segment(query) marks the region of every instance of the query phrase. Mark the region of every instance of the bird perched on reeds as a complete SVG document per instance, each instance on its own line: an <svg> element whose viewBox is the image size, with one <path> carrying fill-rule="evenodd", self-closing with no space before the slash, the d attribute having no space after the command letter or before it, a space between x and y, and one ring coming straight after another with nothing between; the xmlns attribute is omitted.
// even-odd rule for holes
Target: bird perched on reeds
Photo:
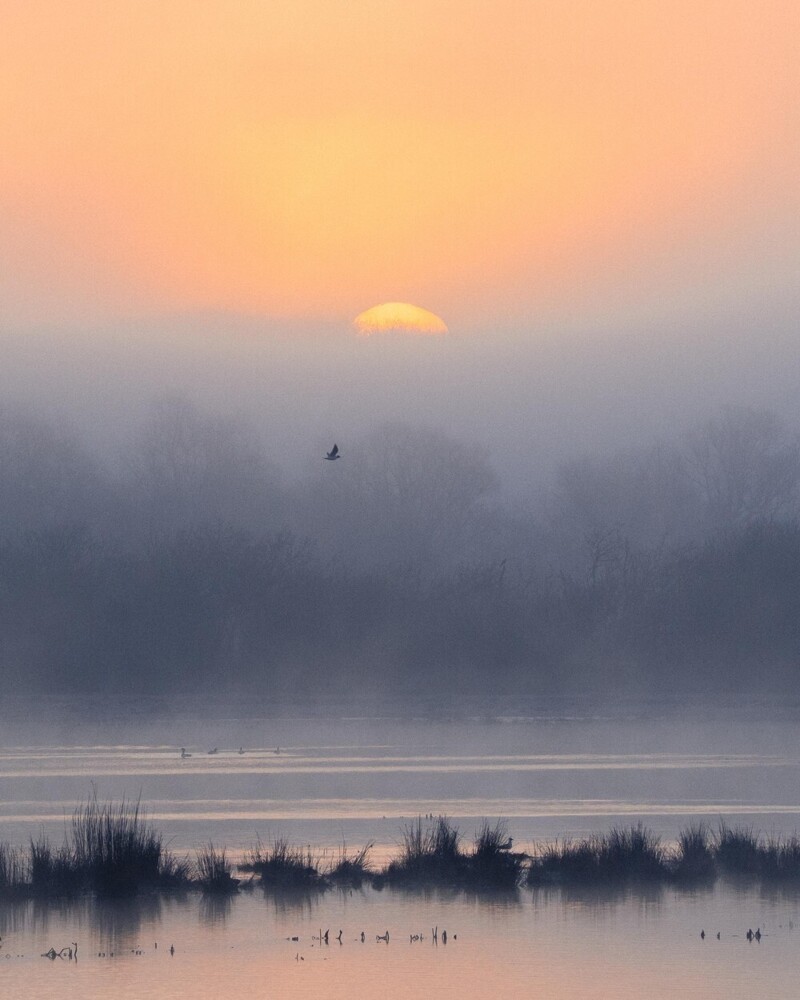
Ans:
<svg viewBox="0 0 800 1000"><path fill-rule="evenodd" d="M326 453L325 460L334 461L341 457L339 453L338 445L335 442L330 452Z"/></svg>

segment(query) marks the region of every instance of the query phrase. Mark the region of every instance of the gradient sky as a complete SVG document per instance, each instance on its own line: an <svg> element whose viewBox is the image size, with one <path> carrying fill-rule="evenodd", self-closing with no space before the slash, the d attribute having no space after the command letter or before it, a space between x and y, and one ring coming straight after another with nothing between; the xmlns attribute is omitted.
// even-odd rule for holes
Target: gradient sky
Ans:
<svg viewBox="0 0 800 1000"><path fill-rule="evenodd" d="M411 301L441 314L451 329L529 324L540 319L642 310L648 314L792 300L800 283L800 4L773 0L548 0L158 0L3 0L0 40L0 321L6 330L40 324L71 326L207 310L344 323L378 301Z"/></svg>

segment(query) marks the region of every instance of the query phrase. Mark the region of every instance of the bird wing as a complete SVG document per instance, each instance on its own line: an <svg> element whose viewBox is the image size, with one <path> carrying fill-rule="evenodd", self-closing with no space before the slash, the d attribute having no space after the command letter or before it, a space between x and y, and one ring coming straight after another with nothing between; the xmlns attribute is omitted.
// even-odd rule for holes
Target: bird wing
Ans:
<svg viewBox="0 0 800 1000"><path fill-rule="evenodd" d="M333 456L337 455L339 450L338 446L335 442L330 453L332 457Z"/></svg>

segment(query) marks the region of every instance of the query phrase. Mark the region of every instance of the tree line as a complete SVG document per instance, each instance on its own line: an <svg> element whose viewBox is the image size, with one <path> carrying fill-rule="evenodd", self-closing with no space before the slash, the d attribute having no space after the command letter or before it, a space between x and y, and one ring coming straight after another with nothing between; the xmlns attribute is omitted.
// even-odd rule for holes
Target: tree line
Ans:
<svg viewBox="0 0 800 1000"><path fill-rule="evenodd" d="M182 692L243 693L263 701L351 695L400 700L440 696L588 694L632 696L794 690L800 651L800 447L797 434L772 413L733 407L673 438L641 448L566 462L549 477L532 470L526 496L508 497L483 451L428 428L382 425L349 444L340 463L316 463L303 478L288 483L261 436L240 421L205 414L182 400L164 400L114 455L100 459L67 431L28 414L0 410L0 684L8 692L179 696Z"/></svg>

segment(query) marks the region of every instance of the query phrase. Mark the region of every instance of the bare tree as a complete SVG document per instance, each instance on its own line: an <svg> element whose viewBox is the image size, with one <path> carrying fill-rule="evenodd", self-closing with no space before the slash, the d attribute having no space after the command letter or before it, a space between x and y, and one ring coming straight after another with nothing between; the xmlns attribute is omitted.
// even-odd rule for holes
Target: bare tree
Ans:
<svg viewBox="0 0 800 1000"><path fill-rule="evenodd" d="M128 464L126 485L132 502L132 519L151 533L184 529L206 524L221 523L252 529L274 529L282 516L282 496L277 472L264 455L260 443L251 428L232 419L201 414L192 404L180 399L165 399L158 402L141 430Z"/></svg>
<svg viewBox="0 0 800 1000"><path fill-rule="evenodd" d="M690 432L686 439L685 466L688 478L700 495L709 527L723 529L743 526L758 521L771 521L797 515L798 509L798 489L800 485L800 441L773 412L740 407L728 407L719 417L710 420Z"/></svg>

